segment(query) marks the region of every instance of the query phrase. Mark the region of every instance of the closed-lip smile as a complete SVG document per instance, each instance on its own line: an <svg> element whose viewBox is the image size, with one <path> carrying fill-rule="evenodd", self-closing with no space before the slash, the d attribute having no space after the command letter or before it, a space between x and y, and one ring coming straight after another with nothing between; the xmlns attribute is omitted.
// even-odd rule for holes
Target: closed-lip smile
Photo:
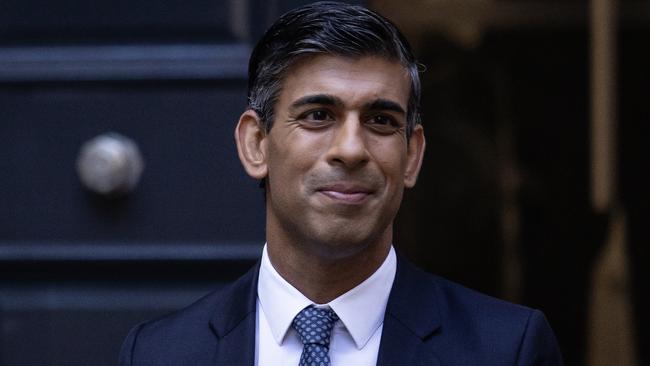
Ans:
<svg viewBox="0 0 650 366"><path fill-rule="evenodd" d="M320 187L315 191L341 203L355 204L363 202L366 198L372 194L372 190L361 185L345 183L335 183Z"/></svg>

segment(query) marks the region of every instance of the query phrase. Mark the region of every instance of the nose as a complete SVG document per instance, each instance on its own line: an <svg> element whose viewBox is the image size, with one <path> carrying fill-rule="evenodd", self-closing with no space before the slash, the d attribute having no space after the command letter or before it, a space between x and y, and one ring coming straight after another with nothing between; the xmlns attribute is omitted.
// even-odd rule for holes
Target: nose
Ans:
<svg viewBox="0 0 650 366"><path fill-rule="evenodd" d="M369 159L369 154L363 132L363 127L358 117L352 116L343 121L334 132L334 136L329 150L327 159L330 164L336 165L340 165L348 169L353 169L364 165Z"/></svg>

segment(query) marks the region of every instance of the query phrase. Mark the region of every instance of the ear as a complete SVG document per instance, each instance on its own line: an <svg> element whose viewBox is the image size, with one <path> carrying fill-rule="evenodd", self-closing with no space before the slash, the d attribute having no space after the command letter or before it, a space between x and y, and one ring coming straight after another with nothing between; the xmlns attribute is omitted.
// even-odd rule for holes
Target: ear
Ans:
<svg viewBox="0 0 650 366"><path fill-rule="evenodd" d="M260 180L266 177L268 172L266 157L266 134L261 121L257 113L252 110L246 110L240 117L235 132L235 138L239 157L242 164L247 173L253 178Z"/></svg>
<svg viewBox="0 0 650 366"><path fill-rule="evenodd" d="M415 185L422 163L426 144L422 125L418 124L412 130L407 150L407 163L404 175L404 184L406 188L411 188Z"/></svg>

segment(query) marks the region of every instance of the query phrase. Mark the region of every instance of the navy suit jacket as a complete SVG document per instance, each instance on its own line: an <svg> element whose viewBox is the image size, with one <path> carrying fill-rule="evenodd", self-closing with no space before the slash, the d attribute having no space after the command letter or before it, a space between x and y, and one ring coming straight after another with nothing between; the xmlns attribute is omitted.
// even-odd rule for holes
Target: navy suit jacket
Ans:
<svg viewBox="0 0 650 366"><path fill-rule="evenodd" d="M398 256L397 272L386 309L377 366L440 365L490 366L518 365L563 365L554 335L543 314L539 311L497 300L420 270ZM212 293L186 308L159 319L138 325L129 334L124 342L120 356L120 366L254 366L255 351L256 309L258 265L228 287Z"/></svg>

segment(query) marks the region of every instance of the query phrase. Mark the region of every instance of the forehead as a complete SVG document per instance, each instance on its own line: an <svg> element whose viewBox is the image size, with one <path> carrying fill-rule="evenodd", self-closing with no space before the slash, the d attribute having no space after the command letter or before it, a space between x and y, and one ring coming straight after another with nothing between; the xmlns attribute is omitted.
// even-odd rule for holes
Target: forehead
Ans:
<svg viewBox="0 0 650 366"><path fill-rule="evenodd" d="M410 89L410 79L406 68L398 62L379 57L369 56L355 58L325 55L319 55L306 57L297 61L287 72L284 80L278 102L278 107L309 94L326 94L337 97L350 106L381 98L391 100L399 104L406 110Z"/></svg>

